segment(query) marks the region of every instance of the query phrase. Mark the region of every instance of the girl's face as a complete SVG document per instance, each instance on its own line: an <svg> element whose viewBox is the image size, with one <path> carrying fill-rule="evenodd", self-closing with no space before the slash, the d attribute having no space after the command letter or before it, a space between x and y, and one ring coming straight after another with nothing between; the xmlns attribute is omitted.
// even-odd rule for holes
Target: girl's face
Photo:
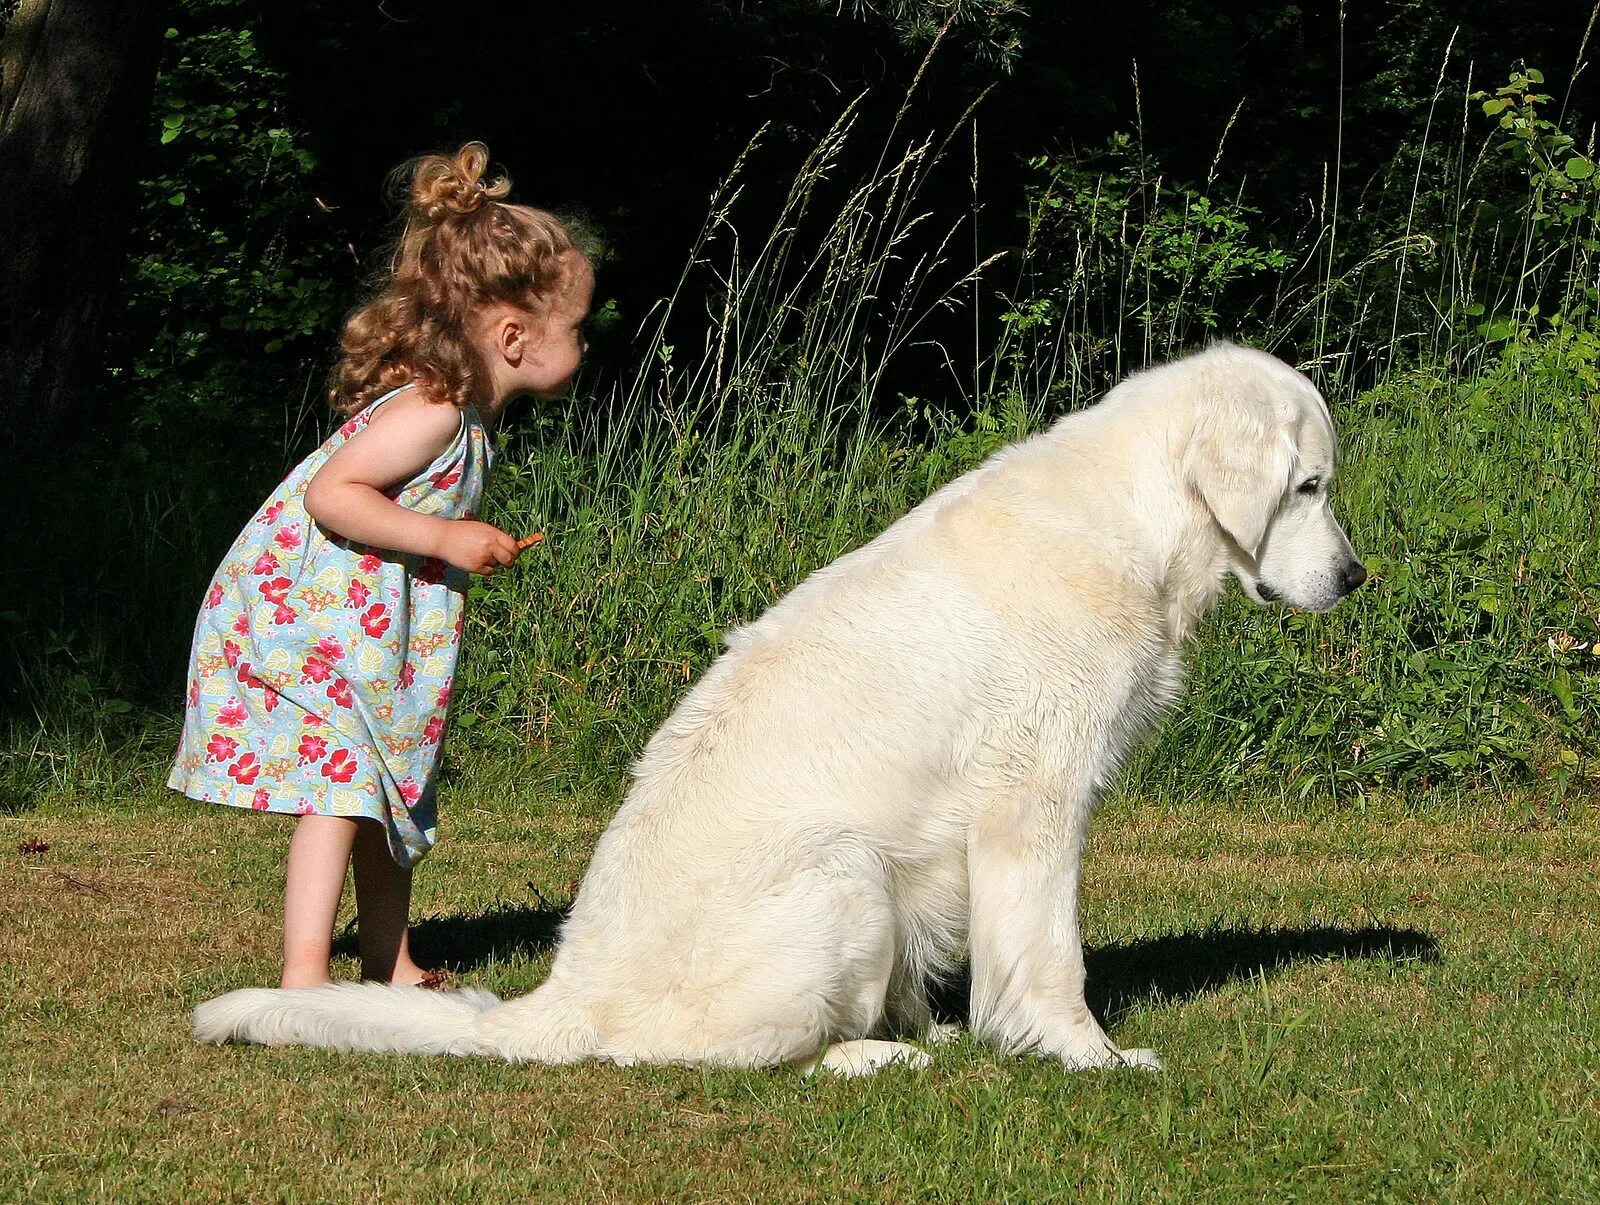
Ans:
<svg viewBox="0 0 1600 1205"><path fill-rule="evenodd" d="M567 288L539 316L529 333L529 343L520 368L520 390L543 400L555 400L565 396L580 365L587 344L582 329L592 302L594 279L592 268L583 256L569 252L571 263Z"/></svg>

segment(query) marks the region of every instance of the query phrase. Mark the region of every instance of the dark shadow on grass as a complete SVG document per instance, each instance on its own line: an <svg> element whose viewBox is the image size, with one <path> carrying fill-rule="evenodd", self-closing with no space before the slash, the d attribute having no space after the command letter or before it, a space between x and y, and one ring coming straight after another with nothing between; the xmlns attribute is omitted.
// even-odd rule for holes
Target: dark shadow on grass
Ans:
<svg viewBox="0 0 1600 1205"><path fill-rule="evenodd" d="M1243 929L1221 928L1115 943L1090 950L1086 956L1088 1004L1105 1025L1112 1028L1130 1009L1147 1002L1182 1001L1219 989L1232 982L1276 973L1298 962L1375 958L1432 962L1439 958L1435 939L1422 931L1384 926L1349 928L1316 926L1307 928ZM424 967L464 972L489 962L536 955L551 947L572 905L555 905L540 895L538 905L506 904L476 914L424 917L411 926L411 950L417 962ZM936 1019L965 1025L969 1018L970 975L965 967L947 980L931 985L930 995ZM353 921L334 940L335 955L358 956L358 945Z"/></svg>
<svg viewBox="0 0 1600 1205"><path fill-rule="evenodd" d="M504 961L519 955L535 956L551 946L571 905L558 906L542 900L539 905L515 904L501 905L476 914L424 917L413 922L410 931L410 950L415 961L425 968L464 972L493 961ZM359 950L354 921L337 935L333 949L335 955L359 956Z"/></svg>
<svg viewBox="0 0 1600 1205"><path fill-rule="evenodd" d="M1087 1003L1106 1026L1113 1026L1131 1009L1146 1002L1181 1001L1214 991L1234 981L1276 973L1298 962L1379 958L1436 962L1438 955L1436 940L1422 931L1382 926L1347 928L1316 926L1307 928L1239 929L1216 927L1207 930L1111 944L1087 951ZM969 973L964 969L949 981L935 986L932 993L935 1015L941 1020L967 1023L970 988Z"/></svg>

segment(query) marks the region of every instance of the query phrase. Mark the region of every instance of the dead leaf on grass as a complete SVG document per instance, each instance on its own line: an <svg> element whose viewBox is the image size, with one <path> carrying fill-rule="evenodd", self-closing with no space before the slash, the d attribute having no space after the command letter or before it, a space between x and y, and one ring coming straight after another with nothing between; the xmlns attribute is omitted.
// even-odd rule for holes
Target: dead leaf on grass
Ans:
<svg viewBox="0 0 1600 1205"><path fill-rule="evenodd" d="M197 1106L191 1101L184 1097L167 1097L159 1101L154 1107L153 1112L156 1116L165 1118L183 1116L197 1111Z"/></svg>

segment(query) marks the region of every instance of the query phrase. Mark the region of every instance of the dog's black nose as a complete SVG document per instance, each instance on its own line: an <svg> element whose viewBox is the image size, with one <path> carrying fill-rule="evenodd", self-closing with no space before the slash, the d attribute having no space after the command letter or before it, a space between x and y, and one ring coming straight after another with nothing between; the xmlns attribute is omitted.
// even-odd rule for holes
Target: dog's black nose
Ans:
<svg viewBox="0 0 1600 1205"><path fill-rule="evenodd" d="M1341 570L1341 581L1343 592L1348 593L1361 586L1367 579L1367 572L1363 564L1358 561L1351 561Z"/></svg>

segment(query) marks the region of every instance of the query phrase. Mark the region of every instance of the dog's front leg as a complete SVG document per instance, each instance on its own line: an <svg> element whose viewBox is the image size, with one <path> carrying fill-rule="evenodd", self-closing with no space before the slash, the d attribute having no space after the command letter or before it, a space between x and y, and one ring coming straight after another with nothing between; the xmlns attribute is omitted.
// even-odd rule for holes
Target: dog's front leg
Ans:
<svg viewBox="0 0 1600 1205"><path fill-rule="evenodd" d="M1160 1068L1159 1059L1149 1050L1118 1050L1091 1013L1084 998L1085 972L1077 909L1082 848L1093 805L1093 795L1046 789L1026 780L1014 785L970 827L968 838L972 1032L1005 1050L1054 1056L1073 1069L1130 1066Z"/></svg>

